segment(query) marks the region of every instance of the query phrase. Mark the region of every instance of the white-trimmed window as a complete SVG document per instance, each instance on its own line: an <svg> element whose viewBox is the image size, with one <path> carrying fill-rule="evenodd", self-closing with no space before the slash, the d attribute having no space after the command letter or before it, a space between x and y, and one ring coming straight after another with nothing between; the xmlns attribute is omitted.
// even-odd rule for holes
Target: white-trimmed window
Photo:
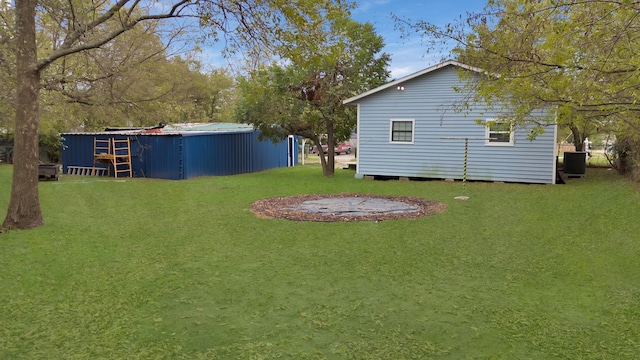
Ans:
<svg viewBox="0 0 640 360"><path fill-rule="evenodd" d="M485 145L494 146L514 146L514 130L512 125L510 122L495 120L497 119L488 119L485 128Z"/></svg>
<svg viewBox="0 0 640 360"><path fill-rule="evenodd" d="M390 124L390 143L414 143L414 129L415 121L412 119L391 119Z"/></svg>

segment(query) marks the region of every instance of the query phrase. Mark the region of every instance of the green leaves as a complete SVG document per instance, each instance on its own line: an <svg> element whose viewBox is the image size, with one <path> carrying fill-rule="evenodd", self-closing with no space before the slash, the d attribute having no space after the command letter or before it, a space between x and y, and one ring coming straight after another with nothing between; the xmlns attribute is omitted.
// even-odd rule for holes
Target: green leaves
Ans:
<svg viewBox="0 0 640 360"><path fill-rule="evenodd" d="M494 15L495 26L491 27L471 21L473 33L462 52L464 61L501 76L483 80L478 84L482 97L507 100L511 108L519 102L525 102L538 107L560 106L577 113L590 113L588 117L605 119L611 111L640 110L633 105L632 90L639 87L640 59L631 53L640 46L640 37L634 29L639 26L638 11L628 4L599 1L576 3L566 1L546 2L503 0L494 2L486 9ZM516 118L523 119L525 114L516 112Z"/></svg>
<svg viewBox="0 0 640 360"><path fill-rule="evenodd" d="M640 133L639 108L636 102L640 81L640 57L636 54L640 45L640 11L632 1L619 2L601 1L576 2L567 0L553 1L496 0L488 2L483 12L468 15L467 19L449 24L443 28L423 22L411 24L411 29L422 31L434 42L456 42L457 46L452 52L461 62L483 69L490 75L471 83L467 89L477 93L476 99L493 105L507 117L522 123L531 122L531 113L542 109L558 112L557 121L571 128L577 146L585 137L597 130ZM556 122L551 114L546 122Z"/></svg>
<svg viewBox="0 0 640 360"><path fill-rule="evenodd" d="M362 24L349 19L346 12L339 13L340 8L334 8L329 17L308 23L302 23L284 36L276 52L285 60L286 66L272 65L253 72L248 78L240 80L239 86L242 96L236 113L240 122L250 123L262 130L262 134L275 140L290 134L300 135L312 139L317 145L326 138L331 154L335 143L348 139L356 124L355 110L342 104L343 100L384 83L389 75L386 67L390 57L386 54L379 54L384 45L382 39L370 24ZM325 175L330 176L333 172L332 155L327 162L321 157Z"/></svg>

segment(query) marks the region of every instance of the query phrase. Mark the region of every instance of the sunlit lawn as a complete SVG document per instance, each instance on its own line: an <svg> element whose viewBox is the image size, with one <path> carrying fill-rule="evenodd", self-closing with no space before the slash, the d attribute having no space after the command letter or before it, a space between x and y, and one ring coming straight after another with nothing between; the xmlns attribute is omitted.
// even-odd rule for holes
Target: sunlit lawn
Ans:
<svg viewBox="0 0 640 360"><path fill-rule="evenodd" d="M334 179L323 178L318 164L246 175L175 181L144 179L113 179L64 176L60 182L40 182L40 195L46 226L33 230L0 234L0 359L531 359L637 359L640 348L640 195L628 181L605 169L588 169L585 179L573 179L566 185L541 185L468 183L464 191L469 201L453 200L464 192L460 182L373 181L353 179L353 171L338 170ZM417 220L349 223L312 223L257 219L250 211L252 201L270 196L348 192L419 196L447 203L447 212ZM7 209L10 185L10 166L0 166L0 209Z"/></svg>

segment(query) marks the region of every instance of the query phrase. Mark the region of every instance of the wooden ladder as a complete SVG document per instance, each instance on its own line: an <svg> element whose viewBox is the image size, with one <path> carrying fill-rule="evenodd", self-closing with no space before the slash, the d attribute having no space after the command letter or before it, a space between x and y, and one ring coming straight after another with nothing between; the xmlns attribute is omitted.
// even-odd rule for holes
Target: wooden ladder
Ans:
<svg viewBox="0 0 640 360"><path fill-rule="evenodd" d="M128 137L125 139L112 139L113 150L115 159L113 163L114 171L114 177L117 178L119 174L123 173L128 174L129 177L132 177L131 155L130 146L130 141Z"/></svg>
<svg viewBox="0 0 640 360"><path fill-rule="evenodd" d="M107 168L99 167L93 167L73 166L69 165L67 168L67 174L70 175L94 176L105 176L108 170Z"/></svg>
<svg viewBox="0 0 640 360"><path fill-rule="evenodd" d="M129 138L121 139L109 138L111 139L100 139L94 138L94 162L93 167L95 170L93 174L97 176L97 170L101 168L95 166L99 163L106 163L107 165L108 176L110 176L110 170L112 166L114 170L114 177L117 178L119 174L124 174L128 173L129 177L132 177L131 154Z"/></svg>

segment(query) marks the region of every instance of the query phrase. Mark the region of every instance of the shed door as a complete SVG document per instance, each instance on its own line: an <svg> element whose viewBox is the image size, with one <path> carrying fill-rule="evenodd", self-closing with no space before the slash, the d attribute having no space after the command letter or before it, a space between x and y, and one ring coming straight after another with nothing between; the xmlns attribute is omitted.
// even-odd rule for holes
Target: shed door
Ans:
<svg viewBox="0 0 640 360"><path fill-rule="evenodd" d="M287 166L290 167L295 165L295 158L297 155L297 143L294 135L289 135L287 141L288 147L287 162Z"/></svg>

